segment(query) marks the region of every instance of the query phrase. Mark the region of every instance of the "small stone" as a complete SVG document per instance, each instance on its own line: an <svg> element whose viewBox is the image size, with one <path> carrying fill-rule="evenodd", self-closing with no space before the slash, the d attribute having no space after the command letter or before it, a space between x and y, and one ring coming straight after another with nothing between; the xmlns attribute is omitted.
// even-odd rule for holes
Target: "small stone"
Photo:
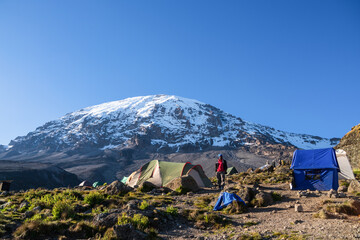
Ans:
<svg viewBox="0 0 360 240"><path fill-rule="evenodd" d="M20 209L25 207L29 206L29 202L25 200L25 201L22 202L19 207Z"/></svg>
<svg viewBox="0 0 360 240"><path fill-rule="evenodd" d="M294 208L295 206L295 212L302 212L303 210L303 208L301 204L295 204Z"/></svg>
<svg viewBox="0 0 360 240"><path fill-rule="evenodd" d="M9 201L5 203L1 205L0 204L0 209L3 209L11 205L11 201Z"/></svg>
<svg viewBox="0 0 360 240"><path fill-rule="evenodd" d="M37 206L33 208L33 211L41 211L42 210L41 206Z"/></svg>
<svg viewBox="0 0 360 240"><path fill-rule="evenodd" d="M24 214L25 218L29 218L33 216L34 214L34 212L32 211L26 211Z"/></svg>

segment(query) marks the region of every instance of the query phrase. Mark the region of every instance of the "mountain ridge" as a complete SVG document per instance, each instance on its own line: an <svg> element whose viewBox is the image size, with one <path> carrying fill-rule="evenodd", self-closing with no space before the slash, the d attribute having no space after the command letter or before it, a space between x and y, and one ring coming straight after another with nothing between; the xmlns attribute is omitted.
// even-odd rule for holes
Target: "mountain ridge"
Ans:
<svg viewBox="0 0 360 240"><path fill-rule="evenodd" d="M24 136L18 137L11 141L7 150L0 154L0 159L34 161L55 164L84 178L90 177L95 179L99 174L105 179L110 179L109 174L115 175L128 174L131 169L139 167L140 163L158 156L166 160L179 160L178 156L184 153L192 154L195 158L199 153L203 153L199 158L192 161L198 161L207 164L206 157L216 157L215 151L229 151L228 158L236 167L248 166L250 161L253 166L261 164L267 159L290 159L295 148L318 148L335 146L339 139L335 138L330 139L304 134L290 133L259 124L249 122L234 116L208 104L195 100L169 95L152 95L147 96L129 98L88 107L65 115L57 120L48 122ZM105 176L98 169L112 172ZM258 164L253 161L257 156L262 157ZM245 156L249 160L242 162L238 161ZM247 153L255 155L250 158ZM167 158L170 153L172 158Z"/></svg>

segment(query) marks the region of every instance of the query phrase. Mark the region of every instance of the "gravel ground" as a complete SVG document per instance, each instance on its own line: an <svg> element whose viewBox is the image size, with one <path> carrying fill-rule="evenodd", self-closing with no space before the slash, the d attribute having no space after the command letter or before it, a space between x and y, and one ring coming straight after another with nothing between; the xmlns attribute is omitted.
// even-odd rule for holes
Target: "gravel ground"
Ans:
<svg viewBox="0 0 360 240"><path fill-rule="evenodd" d="M267 191L275 191L282 195L282 200L275 203L270 206L257 208L249 208L248 212L242 214L232 215L226 215L234 222L228 228L219 230L203 230L183 223L179 223L177 228L159 233L161 238L168 239L240 239L240 235L253 235L258 232L264 239L264 236L273 236L272 239L281 238L274 236L282 234L283 239L360 239L360 222L359 216L351 216L339 214L333 218L327 219L314 218L313 214L317 213L322 207L325 200L331 201L335 203L341 203L353 199L360 200L358 197L346 194L346 197L340 198L329 198L326 192L310 192L308 196L298 197L298 191L290 191L288 184L282 184L278 185L260 185L260 189ZM201 193L194 194L193 196L179 196L177 200L179 208L187 200L213 193L219 193L214 190L208 190ZM304 209L300 212L296 212L294 208L295 204L301 204ZM254 222L256 225L244 227L244 223Z"/></svg>

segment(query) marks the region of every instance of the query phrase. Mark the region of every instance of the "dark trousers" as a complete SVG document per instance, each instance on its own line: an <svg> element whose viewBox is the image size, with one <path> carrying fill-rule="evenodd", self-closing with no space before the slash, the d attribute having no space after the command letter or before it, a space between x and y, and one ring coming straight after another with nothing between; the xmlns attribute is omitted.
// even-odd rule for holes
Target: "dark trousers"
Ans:
<svg viewBox="0 0 360 240"><path fill-rule="evenodd" d="M217 172L217 176L218 184L219 189L223 189L225 185L225 174L227 173L223 172Z"/></svg>

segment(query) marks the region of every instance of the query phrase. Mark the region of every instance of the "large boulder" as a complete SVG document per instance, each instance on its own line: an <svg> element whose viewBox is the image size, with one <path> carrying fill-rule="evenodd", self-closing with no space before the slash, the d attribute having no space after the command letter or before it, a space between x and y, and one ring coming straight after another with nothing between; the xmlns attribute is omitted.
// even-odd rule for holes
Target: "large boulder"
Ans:
<svg viewBox="0 0 360 240"><path fill-rule="evenodd" d="M152 183L148 181L145 181L145 182L141 184L138 188L139 191L144 192L148 192L152 191L152 190L157 188L156 185L155 185Z"/></svg>
<svg viewBox="0 0 360 240"><path fill-rule="evenodd" d="M247 211L247 209L246 205L242 202L236 201L234 200L233 202L226 207L224 211L229 214L238 214L243 213Z"/></svg>
<svg viewBox="0 0 360 240"><path fill-rule="evenodd" d="M147 235L144 233L140 231L136 230L132 224L128 223L129 224L120 225L116 225L113 227L113 231L116 238L116 239L131 240L146 239Z"/></svg>
<svg viewBox="0 0 360 240"><path fill-rule="evenodd" d="M256 194L254 198L251 202L253 205L258 207L267 206L273 204L273 199L271 194L266 192L260 192Z"/></svg>
<svg viewBox="0 0 360 240"><path fill-rule="evenodd" d="M254 190L252 188L244 186L240 186L238 191L237 194L246 204L249 204L253 198L255 194L254 195Z"/></svg>
<svg viewBox="0 0 360 240"><path fill-rule="evenodd" d="M352 180L350 183L349 187L348 185L348 191L349 193L358 192L360 193L360 185L359 181L355 180Z"/></svg>
<svg viewBox="0 0 360 240"><path fill-rule="evenodd" d="M127 186L121 182L117 180L113 182L105 188L105 192L108 194L112 195L119 194L127 193L127 192L131 191L131 188Z"/></svg>
<svg viewBox="0 0 360 240"><path fill-rule="evenodd" d="M175 190L180 188L181 187L184 189L188 189L194 192L198 191L199 189L199 187L193 177L189 176L190 175L186 175L184 176L178 177L173 180L164 187L170 188L170 189L175 191Z"/></svg>
<svg viewBox="0 0 360 240"><path fill-rule="evenodd" d="M109 213L101 213L95 216L93 220L94 225L97 226L103 226L108 227L108 228L113 226L117 223L119 214L119 212L117 211Z"/></svg>

